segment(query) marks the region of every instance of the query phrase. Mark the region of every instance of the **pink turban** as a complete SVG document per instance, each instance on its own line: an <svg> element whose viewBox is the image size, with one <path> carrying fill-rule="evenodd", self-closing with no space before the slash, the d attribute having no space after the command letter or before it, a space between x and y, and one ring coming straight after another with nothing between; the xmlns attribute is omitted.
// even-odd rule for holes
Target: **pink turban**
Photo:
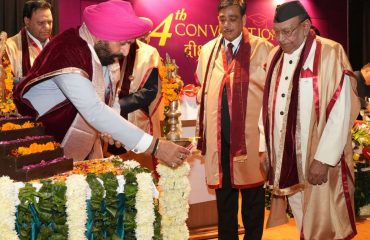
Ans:
<svg viewBox="0 0 370 240"><path fill-rule="evenodd" d="M151 26L151 28L152 28L154 24L151 19L150 19L146 17L139 17L139 18L148 22Z"/></svg>
<svg viewBox="0 0 370 240"><path fill-rule="evenodd" d="M111 41L125 41L134 39L147 33L151 30L152 26L148 21L141 19L137 17L130 3L122 0L111 0L86 7L83 13L83 21L91 33L96 37L102 40Z"/></svg>

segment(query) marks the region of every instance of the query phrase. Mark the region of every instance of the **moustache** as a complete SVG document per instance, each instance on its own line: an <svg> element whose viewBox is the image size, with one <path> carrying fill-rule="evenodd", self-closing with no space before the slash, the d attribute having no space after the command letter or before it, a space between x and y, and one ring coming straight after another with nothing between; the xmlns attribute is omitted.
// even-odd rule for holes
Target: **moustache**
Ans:
<svg viewBox="0 0 370 240"><path fill-rule="evenodd" d="M124 55L123 57L123 54L111 54L112 59L113 58L116 58L120 60L123 59Z"/></svg>

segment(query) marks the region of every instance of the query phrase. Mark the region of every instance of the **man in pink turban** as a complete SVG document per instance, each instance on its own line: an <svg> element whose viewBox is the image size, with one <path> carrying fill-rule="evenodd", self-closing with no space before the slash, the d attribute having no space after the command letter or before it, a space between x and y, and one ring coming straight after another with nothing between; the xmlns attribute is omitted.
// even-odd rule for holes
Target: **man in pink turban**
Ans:
<svg viewBox="0 0 370 240"><path fill-rule="evenodd" d="M160 124L163 113L160 106L162 93L161 92L161 81L158 72L158 66L160 63L160 56L157 49L148 44L150 39L149 35L150 31L137 38L130 46L130 50L128 54L121 63L122 83L119 92L119 102L121 110L121 115L126 119L146 132L156 137L161 137L161 128ZM107 155L111 154L118 155L124 160L129 159L135 160L144 166L155 170L157 161L151 157L145 154L134 154L131 152L126 152L124 148L117 148L113 145L109 145L107 151ZM140 16L140 19L147 21L152 28L153 24L151 19Z"/></svg>
<svg viewBox="0 0 370 240"><path fill-rule="evenodd" d="M138 153L144 152L154 155L163 162L172 167L178 167L189 154L188 150L167 141L160 141L130 123L120 116L120 110L117 97L118 93L120 72L118 60L122 58L128 54L131 42L151 29L150 23L137 17L130 3L119 0L111 0L96 5L92 5L86 8L83 13L83 25L76 29L69 29L55 37L45 48L36 60L25 79L16 88L14 96L19 112L23 115L29 115L37 117L44 125L48 134L54 135L56 139L62 142L66 156L78 160L99 158L103 157L100 137L100 133L105 133L111 135L113 139L123 144L126 149Z"/></svg>

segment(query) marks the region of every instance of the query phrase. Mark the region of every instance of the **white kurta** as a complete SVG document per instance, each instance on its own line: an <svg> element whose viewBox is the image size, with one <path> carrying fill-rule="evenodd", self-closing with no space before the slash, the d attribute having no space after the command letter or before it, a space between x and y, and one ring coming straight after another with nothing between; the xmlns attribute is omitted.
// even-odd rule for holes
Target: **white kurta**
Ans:
<svg viewBox="0 0 370 240"><path fill-rule="evenodd" d="M315 155L315 159L323 163L333 166L337 165L347 140L347 133L349 130L349 126L351 106L350 95L350 80L346 74L344 81L342 90L332 110L321 138ZM281 159L283 154L278 144L281 140L281 136L284 120L284 116L287 112L288 107L286 101L289 87L292 83L293 75L299 60L304 43L300 47L291 54L284 53L283 60L283 64L279 84L276 95L276 107L274 115L274 149L277 154L275 158ZM314 100L313 87L313 77L300 77L299 89L300 137L299 141L301 149L296 151L301 153L303 178L308 172L309 166L306 166L307 148L311 115ZM288 199L299 231L301 230L303 213L303 192L298 192L288 197ZM313 68L316 46L316 41L314 41L311 49L306 61L303 66L303 70L310 69L313 73Z"/></svg>
<svg viewBox="0 0 370 240"><path fill-rule="evenodd" d="M350 83L349 78L346 74L344 81L342 90L333 108L320 141L317 151L315 155L315 159L323 163L333 166L337 165L344 148L349 128L349 113L351 108L350 95ZM291 54L284 54L284 60L276 98L276 106L274 118L275 119L274 138L274 143L279 143L281 139L280 133L282 131L284 115L287 114L286 109L287 109L286 102L289 87L291 83L296 66L297 66L303 45ZM303 169L306 169L304 164L306 157L312 106L314 101L313 96L313 77L307 78L300 78L299 93L300 123L301 133L300 137ZM316 49L316 42L314 41L311 50L303 67L304 70L308 68L313 71L314 54ZM275 152L279 154L278 144L275 144Z"/></svg>

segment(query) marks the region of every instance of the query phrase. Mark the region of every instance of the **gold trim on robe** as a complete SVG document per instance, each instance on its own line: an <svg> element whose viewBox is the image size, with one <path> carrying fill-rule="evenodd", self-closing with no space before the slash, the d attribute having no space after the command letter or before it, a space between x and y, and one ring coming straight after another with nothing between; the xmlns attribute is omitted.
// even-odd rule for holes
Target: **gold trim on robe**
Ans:
<svg viewBox="0 0 370 240"><path fill-rule="evenodd" d="M24 77L22 67L22 45L21 32L18 33L12 37L8 38L6 42L7 48L7 52L12 68L14 76L16 79L20 79ZM29 53L31 66L32 66L34 61L39 54L38 50L31 44L28 44Z"/></svg>
<svg viewBox="0 0 370 240"><path fill-rule="evenodd" d="M303 213L303 232L301 239L313 240L330 239L351 239L356 233L351 224L352 218L354 215L354 185L348 176L342 176L340 161L337 166L329 168L328 177L328 182L321 185L311 185L306 180L302 182L304 186ZM307 149L301 149L306 152L306 168L303 170L307 176L309 167L313 160L322 134L327 123L326 110L338 87L344 74L348 71L352 71L348 60L346 54L341 45L331 40L316 36L316 41L321 41L321 54L318 60L318 66L319 66L317 79L319 99L319 117L316 116L315 103L312 104L312 112L310 122ZM357 95L356 86L356 80L349 75L351 83L351 106L349 131L358 114L360 105ZM354 173L352 156L351 133L348 132L347 142L343 151L346 168L353 179ZM273 220L268 221L270 226L275 226L285 222L282 209L271 209L271 215L274 216ZM287 195L292 192L296 192L296 189L274 189L274 192L283 195ZM344 191L348 186L352 210L347 206ZM272 59L279 47L275 47L270 53L267 68L268 70ZM274 88L274 83L277 75L273 75L271 88ZM342 177L346 178L348 183L345 187L342 181ZM268 110L269 118L271 119L272 110L270 105ZM281 201L281 198L272 198L272 205L274 201ZM284 207L284 204L276 204L276 206ZM280 217L276 217L275 213L280 213Z"/></svg>
<svg viewBox="0 0 370 240"><path fill-rule="evenodd" d="M258 121L262 104L262 99L266 73L264 67L267 60L268 53L272 49L272 45L264 39L249 34L249 40L251 47L251 55L249 73L249 83L248 96L246 110L245 131L246 145L248 156L241 156L241 158L233 159L233 163L230 164L231 170L231 180L233 187L240 188L256 187L261 185L265 182L263 169L261 166L259 155L259 138ZM204 125L207 143L206 144L207 148L205 156L205 168L207 184L212 188L219 188L221 181L221 170L220 149L217 143L217 132L221 127L217 125L217 119L220 114L218 104L221 82L225 74L221 52L223 48L220 47L222 37L221 36L212 40L203 46L200 53L196 75L201 84L205 83L206 68L213 48L216 46L213 57L210 62L209 74L208 75L207 86L200 86L205 88L205 112L199 114L204 114L205 118ZM234 71L232 70L230 74L230 83L232 87L233 81Z"/></svg>

